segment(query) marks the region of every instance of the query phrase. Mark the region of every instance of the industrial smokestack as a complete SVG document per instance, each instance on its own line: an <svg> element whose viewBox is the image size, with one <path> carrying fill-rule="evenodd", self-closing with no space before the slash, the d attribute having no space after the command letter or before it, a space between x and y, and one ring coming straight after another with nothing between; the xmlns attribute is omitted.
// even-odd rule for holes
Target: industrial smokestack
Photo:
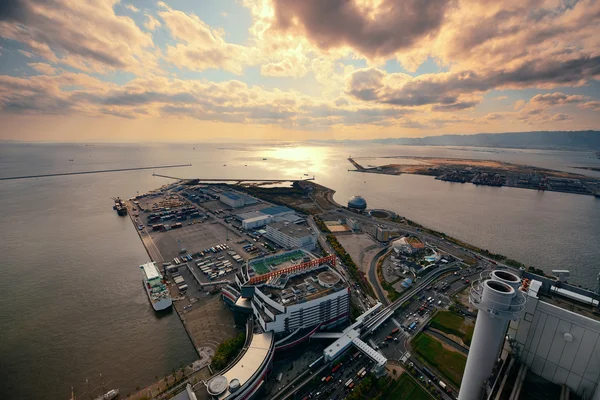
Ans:
<svg viewBox="0 0 600 400"><path fill-rule="evenodd" d="M503 342L509 320L518 318L524 307L525 297L518 289L520 285L520 278L513 274L505 271L494 271L490 279L474 284L470 294L470 302L479 309L468 357L458 397L459 400L476 400L480 399L484 383L490 376L497 358L499 349Z"/></svg>

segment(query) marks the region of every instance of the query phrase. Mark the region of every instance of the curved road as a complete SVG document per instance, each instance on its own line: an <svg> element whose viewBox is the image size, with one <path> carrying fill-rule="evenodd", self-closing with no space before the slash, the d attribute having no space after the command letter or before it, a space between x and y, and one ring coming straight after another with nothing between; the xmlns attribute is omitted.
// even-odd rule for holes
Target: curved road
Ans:
<svg viewBox="0 0 600 400"><path fill-rule="evenodd" d="M379 282L377 278L377 273L376 271L377 263L382 256L389 250L389 246L387 246L376 254L371 261L368 273L368 278L372 286L376 292L379 299L383 304L385 306L389 305L389 301L386 295L383 291Z"/></svg>

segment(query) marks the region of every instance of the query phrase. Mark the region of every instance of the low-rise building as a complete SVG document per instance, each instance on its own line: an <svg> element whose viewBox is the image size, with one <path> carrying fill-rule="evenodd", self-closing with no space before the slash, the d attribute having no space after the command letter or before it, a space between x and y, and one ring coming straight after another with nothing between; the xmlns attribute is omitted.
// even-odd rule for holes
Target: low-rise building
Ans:
<svg viewBox="0 0 600 400"><path fill-rule="evenodd" d="M390 240L391 234L392 231L387 227L382 225L378 225L376 228L375 232L375 236L377 240L383 242L387 242Z"/></svg>
<svg viewBox="0 0 600 400"><path fill-rule="evenodd" d="M359 230L360 228L360 224L358 220L351 218L347 218L346 221L347 226L351 229L355 231Z"/></svg>
<svg viewBox="0 0 600 400"><path fill-rule="evenodd" d="M230 206L230 207L237 208L243 207L245 205L244 196L241 195L233 192L227 191L226 191L220 194L219 200L224 203Z"/></svg>
<svg viewBox="0 0 600 400"><path fill-rule="evenodd" d="M273 222L275 223L267 224L265 237L286 248L302 248L308 250L312 250L315 248L317 240L317 235L311 228L294 224L290 224L286 222Z"/></svg>
<svg viewBox="0 0 600 400"><path fill-rule="evenodd" d="M242 219L242 228L246 230L250 230L258 228L263 227L273 221L273 217L269 215L260 214L262 215L255 216L248 218Z"/></svg>

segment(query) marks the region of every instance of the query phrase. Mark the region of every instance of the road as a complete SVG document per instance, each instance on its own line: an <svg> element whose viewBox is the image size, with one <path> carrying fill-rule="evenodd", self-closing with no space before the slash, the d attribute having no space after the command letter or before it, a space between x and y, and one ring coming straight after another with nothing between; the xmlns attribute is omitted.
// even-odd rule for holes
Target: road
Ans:
<svg viewBox="0 0 600 400"><path fill-rule="evenodd" d="M128 214L143 243L146 250L151 260L157 263L157 267L161 267L160 263L164 262L164 259L149 233L148 233L146 224L144 223L142 224L144 228L141 230L137 227L141 224L136 221L136 218L133 213L133 207L130 202L127 202Z"/></svg>
<svg viewBox="0 0 600 400"><path fill-rule="evenodd" d="M377 264L380 258L389 251L389 245L375 255L371 261L368 273L368 277L371 284L376 292L379 299L385 306L389 305L389 301L386 294L384 292L381 287L381 285L378 281L377 272Z"/></svg>

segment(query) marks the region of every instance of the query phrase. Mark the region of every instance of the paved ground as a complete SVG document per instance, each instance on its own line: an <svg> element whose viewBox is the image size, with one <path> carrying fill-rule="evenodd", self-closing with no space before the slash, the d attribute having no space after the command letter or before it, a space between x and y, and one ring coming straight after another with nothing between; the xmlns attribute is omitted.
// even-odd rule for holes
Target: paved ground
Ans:
<svg viewBox="0 0 600 400"><path fill-rule="evenodd" d="M366 233L360 233L354 234L335 235L340 243L349 254L360 270L362 270L365 274L368 273L369 266L373 257L381 250L382 245L376 242Z"/></svg>
<svg viewBox="0 0 600 400"><path fill-rule="evenodd" d="M196 348L200 353L209 354L217 348L220 343L242 332L234 326L234 322L232 313L224 304L219 295L206 296L207 297L195 304L191 309L184 311L180 314Z"/></svg>

